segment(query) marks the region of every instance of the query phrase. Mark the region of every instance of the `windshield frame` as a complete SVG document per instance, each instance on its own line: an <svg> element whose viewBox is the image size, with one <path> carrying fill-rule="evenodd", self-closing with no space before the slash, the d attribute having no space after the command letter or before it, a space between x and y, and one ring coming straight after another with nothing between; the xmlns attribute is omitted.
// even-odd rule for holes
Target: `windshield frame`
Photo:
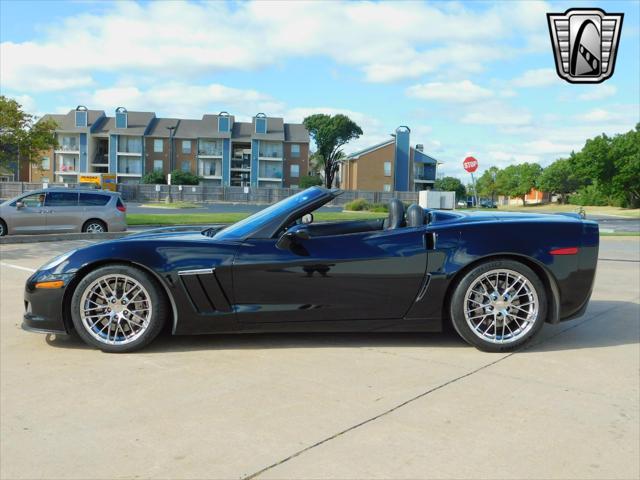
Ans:
<svg viewBox="0 0 640 480"><path fill-rule="evenodd" d="M252 215L221 230L213 236L213 240L245 240L251 238L260 238L264 239L273 238L279 231L296 218L315 210L333 199L342 192L338 190L329 190L323 187L313 186L288 197L257 212Z"/></svg>

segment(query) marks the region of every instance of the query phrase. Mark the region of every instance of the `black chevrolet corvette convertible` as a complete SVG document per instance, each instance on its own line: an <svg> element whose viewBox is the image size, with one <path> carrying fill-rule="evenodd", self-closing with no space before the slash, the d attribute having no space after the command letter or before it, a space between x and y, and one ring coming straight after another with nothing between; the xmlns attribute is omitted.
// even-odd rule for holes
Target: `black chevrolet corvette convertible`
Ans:
<svg viewBox="0 0 640 480"><path fill-rule="evenodd" d="M242 332L319 332L392 331L435 332L449 321L464 340L484 351L503 351L518 348L533 337L546 322L555 323L584 313L593 287L599 244L598 225L574 215L545 215L484 212L463 213L424 209L414 204L405 209L400 200L390 202L388 218L321 223L314 223L312 212L338 196L341 192L313 186L232 225L185 231L155 230L73 250L51 260L26 280L24 328L37 332L76 333L87 343L108 352L127 352L147 346L165 326L175 334L200 334Z"/></svg>

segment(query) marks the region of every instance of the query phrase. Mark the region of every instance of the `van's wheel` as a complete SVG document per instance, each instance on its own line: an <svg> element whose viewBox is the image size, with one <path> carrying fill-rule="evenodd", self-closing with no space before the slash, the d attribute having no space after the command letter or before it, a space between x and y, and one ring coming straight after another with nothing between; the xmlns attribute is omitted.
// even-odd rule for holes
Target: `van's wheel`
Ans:
<svg viewBox="0 0 640 480"><path fill-rule="evenodd" d="M161 331L169 315L169 308L162 288L153 277L146 272L134 267L125 265L112 265L99 268L84 276L74 291L71 302L71 315L75 329L80 337L88 344L107 352L122 353L139 349L149 344Z"/></svg>
<svg viewBox="0 0 640 480"><path fill-rule="evenodd" d="M0 219L0 237L4 236L8 234L7 226L5 222L4 221Z"/></svg>
<svg viewBox="0 0 640 480"><path fill-rule="evenodd" d="M87 233L103 233L107 231L107 228L105 223L99 220L88 220L83 226L82 232Z"/></svg>
<svg viewBox="0 0 640 480"><path fill-rule="evenodd" d="M504 259L480 264L468 272L457 285L451 299L450 312L453 326L463 339L483 351L495 352L515 350L531 340L541 328L545 321L547 313L547 302L545 288L538 276L527 266L515 261Z"/></svg>

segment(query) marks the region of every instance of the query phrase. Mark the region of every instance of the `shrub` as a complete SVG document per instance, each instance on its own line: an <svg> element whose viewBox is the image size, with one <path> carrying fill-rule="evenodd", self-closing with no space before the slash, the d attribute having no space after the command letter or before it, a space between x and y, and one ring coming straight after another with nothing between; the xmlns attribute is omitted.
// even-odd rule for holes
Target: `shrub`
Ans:
<svg viewBox="0 0 640 480"><path fill-rule="evenodd" d="M200 177L190 172L186 172L179 170L175 170L171 172L171 183L174 185L198 185L200 182Z"/></svg>
<svg viewBox="0 0 640 480"><path fill-rule="evenodd" d="M306 175L301 177L300 178L298 184L301 189L305 189L310 187L313 186L322 185L322 179L318 176L310 175Z"/></svg>
<svg viewBox="0 0 640 480"><path fill-rule="evenodd" d="M363 199L357 199L352 201L345 204L345 210L354 211L361 211L368 210L371 206L367 200Z"/></svg>
<svg viewBox="0 0 640 480"><path fill-rule="evenodd" d="M141 181L142 184L166 184L166 180L164 174L160 171L154 171L146 173L142 178Z"/></svg>
<svg viewBox="0 0 640 480"><path fill-rule="evenodd" d="M376 203L378 204L374 204L370 205L368 210L372 212L381 213L387 213L388 211L388 204L384 203Z"/></svg>
<svg viewBox="0 0 640 480"><path fill-rule="evenodd" d="M570 196L569 201L572 204L578 205L603 206L608 204L609 200L606 195L601 192L596 185L588 185Z"/></svg>

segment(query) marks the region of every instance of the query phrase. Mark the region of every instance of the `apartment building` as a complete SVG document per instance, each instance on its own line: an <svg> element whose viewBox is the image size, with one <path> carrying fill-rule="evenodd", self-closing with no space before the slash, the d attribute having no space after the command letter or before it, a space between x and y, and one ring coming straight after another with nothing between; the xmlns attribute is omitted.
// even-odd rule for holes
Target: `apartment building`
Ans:
<svg viewBox="0 0 640 480"><path fill-rule="evenodd" d="M399 126L389 140L380 143L350 154L341 164L339 171L340 187L347 190L382 191L413 191L428 190L432 188L436 178L436 172L438 161L425 153L421 144L411 147L410 138L410 128L405 126Z"/></svg>
<svg viewBox="0 0 640 480"><path fill-rule="evenodd" d="M48 152L43 152L42 165L29 168L27 181L76 183L81 173L116 173L118 183L138 183L146 172L159 171L165 174L177 169L200 176L202 183L210 185L275 187L296 187L301 176L309 174L309 133L302 124L291 124L278 117L269 117L263 113L256 114L250 122L237 122L234 116L224 111L216 115L206 114L200 119L157 118L154 112L129 111L123 107L118 107L112 116L107 116L104 111L90 110L82 105L66 114L50 114L43 117L54 120L60 126L56 131L58 146Z"/></svg>

